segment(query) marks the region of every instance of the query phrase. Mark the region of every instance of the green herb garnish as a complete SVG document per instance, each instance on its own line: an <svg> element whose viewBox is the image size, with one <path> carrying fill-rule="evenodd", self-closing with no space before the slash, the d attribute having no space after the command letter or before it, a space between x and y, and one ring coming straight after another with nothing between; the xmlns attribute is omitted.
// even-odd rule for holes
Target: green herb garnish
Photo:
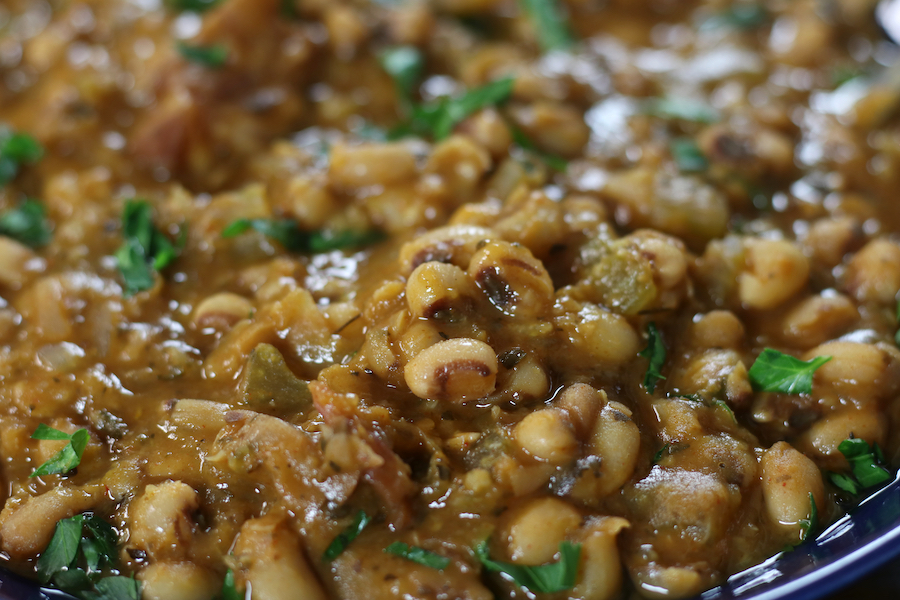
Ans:
<svg viewBox="0 0 900 600"><path fill-rule="evenodd" d="M55 574L66 569L75 562L78 552L81 539L84 516L79 514L69 518L60 520L56 526L54 534L48 546L41 554L37 562L36 569L39 580L43 583L48 583Z"/></svg>
<svg viewBox="0 0 900 600"><path fill-rule="evenodd" d="M95 584L96 592L88 592L81 594L86 600L140 600L141 592L140 583L133 578L122 576L110 576L100 580Z"/></svg>
<svg viewBox="0 0 900 600"><path fill-rule="evenodd" d="M649 363L643 381L643 385L648 392L652 394L655 390L658 381L665 379L660 370L666 358L666 350L659 332L654 322L652 322L647 326L648 343L647 347L639 353L639 356L648 359Z"/></svg>
<svg viewBox="0 0 900 600"><path fill-rule="evenodd" d="M852 476L839 473L830 472L828 475L830 481L838 488L854 496L858 495L860 492L860 486Z"/></svg>
<svg viewBox="0 0 900 600"><path fill-rule="evenodd" d="M810 513L808 519L803 519L799 522L801 530L801 542L805 542L814 530L818 522L818 512L814 496L810 491L809 495L810 507Z"/></svg>
<svg viewBox="0 0 900 600"><path fill-rule="evenodd" d="M129 296L151 288L154 283L153 273L161 271L174 261L184 244L186 230L182 229L182 234L178 241L174 244L154 226L152 219L152 208L149 202L130 200L126 202L122 218L124 243L115 254L125 287L125 295Z"/></svg>
<svg viewBox="0 0 900 600"><path fill-rule="evenodd" d="M244 595L239 592L236 586L234 572L230 569L228 569L225 576L220 596L222 600L244 600Z"/></svg>
<svg viewBox="0 0 900 600"><path fill-rule="evenodd" d="M171 9L179 11L188 11L200 13L208 10L219 4L222 0L166 0L165 4Z"/></svg>
<svg viewBox="0 0 900 600"><path fill-rule="evenodd" d="M757 391L774 392L789 394L809 394L812 390L813 376L816 370L832 359L828 356L817 357L807 362L770 348L765 348L748 371L749 378L752 385Z"/></svg>
<svg viewBox="0 0 900 600"><path fill-rule="evenodd" d="M437 570L442 570L450 564L450 559L419 547L415 546L410 546L401 542L393 542L383 550L385 553L389 553Z"/></svg>
<svg viewBox="0 0 900 600"><path fill-rule="evenodd" d="M384 69L393 79L400 97L407 105L411 105L414 89L422 74L424 67L424 59L420 51L415 46L395 46L381 52L378 57L380 63Z"/></svg>
<svg viewBox="0 0 900 600"><path fill-rule="evenodd" d="M553 154L541 151L526 135L523 131L510 123L510 128L512 136L513 142L523 150L533 154L551 168L564 174L568 167L568 162L563 158Z"/></svg>
<svg viewBox="0 0 900 600"><path fill-rule="evenodd" d="M218 69L226 64L228 57L228 49L226 46L219 44L208 46L195 46L187 44L183 42L178 42L177 48L182 57L191 62L196 63L211 69Z"/></svg>
<svg viewBox="0 0 900 600"><path fill-rule="evenodd" d="M0 186L6 185L10 181L15 178L22 164L31 164L37 162L43 155L43 147L31 136L24 133L14 133L5 128L0 128Z"/></svg>
<svg viewBox="0 0 900 600"><path fill-rule="evenodd" d="M318 254L335 250L368 245L380 241L384 236L382 232L374 230L360 232L354 231L337 231L327 230L305 231L300 228L296 221L288 219L240 219L233 222L222 231L222 238L232 238L252 229L277 241L289 251Z"/></svg>
<svg viewBox="0 0 900 600"><path fill-rule="evenodd" d="M371 518L364 511L360 510L355 516L353 521L341 532L333 539L323 554L322 560L326 562L332 561L340 555L346 548L365 528L371 522Z"/></svg>
<svg viewBox="0 0 900 600"><path fill-rule="evenodd" d="M723 400L718 399L713 402L713 407L721 409L727 412L731 418L734 423L737 424L737 418L732 408Z"/></svg>
<svg viewBox="0 0 900 600"><path fill-rule="evenodd" d="M33 248L37 248L46 245L51 240L51 233L49 224L45 217L45 213L43 205L35 200L27 199L17 207L6 211L0 214L0 234L11 238Z"/></svg>
<svg viewBox="0 0 900 600"><path fill-rule="evenodd" d="M709 166L709 162L695 141L690 138L678 138L670 141L670 151L680 171L689 173L694 172L702 172L707 170Z"/></svg>
<svg viewBox="0 0 900 600"><path fill-rule="evenodd" d="M884 462L883 458L879 458L880 450L876 444L873 449L864 439L846 439L840 443L838 448L850 464L852 475L863 490L892 480L892 474L880 463Z"/></svg>
<svg viewBox="0 0 900 600"><path fill-rule="evenodd" d="M700 30L704 30L713 29L725 26L740 30L752 30L764 24L769 18L769 14L763 5L752 3L733 4L729 9L712 16L701 24Z"/></svg>
<svg viewBox="0 0 900 600"><path fill-rule="evenodd" d="M543 52L548 52L554 50L565 50L572 46L574 41L562 9L558 0L520 0L520 6L531 22L535 30L539 44Z"/></svg>
<svg viewBox="0 0 900 600"><path fill-rule="evenodd" d="M90 436L88 430L80 429L70 435L41 423L31 436L32 439L66 441L66 445L52 457L37 468L29 477L34 477L67 473L79 465Z"/></svg>
<svg viewBox="0 0 900 600"><path fill-rule="evenodd" d="M645 104L645 112L663 119L670 119L709 124L714 123L720 120L720 114L715 109L704 103L698 101L682 98L657 98L649 101Z"/></svg>
<svg viewBox="0 0 900 600"><path fill-rule="evenodd" d="M662 459L664 455L669 453L670 445L667 443L661 447L654 455L652 459L652 464L658 464Z"/></svg>
<svg viewBox="0 0 900 600"><path fill-rule="evenodd" d="M389 133L389 139L396 139L411 135L430 137L439 141L449 136L457 124L478 110L504 103L511 95L514 83L514 78L504 78L471 90L461 96L453 98L445 97L429 104L413 106L410 119L393 130Z"/></svg>
<svg viewBox="0 0 900 600"><path fill-rule="evenodd" d="M526 566L490 560L487 542L485 540L475 548L475 555L487 570L504 573L516 584L536 593L553 593L573 588L575 584L580 558L581 545L564 541L559 545L560 560L552 564L536 566Z"/></svg>

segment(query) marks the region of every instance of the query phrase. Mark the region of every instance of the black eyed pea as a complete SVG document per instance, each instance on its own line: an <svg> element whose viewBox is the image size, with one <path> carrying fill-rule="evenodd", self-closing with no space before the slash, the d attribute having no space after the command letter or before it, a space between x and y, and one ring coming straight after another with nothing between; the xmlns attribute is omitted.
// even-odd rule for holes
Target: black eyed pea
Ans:
<svg viewBox="0 0 900 600"><path fill-rule="evenodd" d="M514 437L520 448L537 459L554 464L561 465L571 462L576 456L579 448L579 443L576 437L574 427L569 421L567 413L559 408L547 408L530 413L514 427Z"/></svg>
<svg viewBox="0 0 900 600"><path fill-rule="evenodd" d="M763 495L767 512L772 522L778 526L788 535L800 535L801 521L810 518L811 512L810 493L818 507L825 507L825 498L823 482L819 468L812 460L785 442L778 442L765 452L761 460Z"/></svg>
<svg viewBox="0 0 900 600"><path fill-rule="evenodd" d="M398 260L401 273L408 276L419 265L431 261L450 263L465 268L480 243L498 237L496 233L485 227L473 225L457 224L432 230L403 245L400 251Z"/></svg>
<svg viewBox="0 0 900 600"><path fill-rule="evenodd" d="M420 264L409 277L406 287L406 298L412 316L429 319L449 315L449 311L463 309L472 302L476 292L475 288L465 271L455 265L433 261Z"/></svg>
<svg viewBox="0 0 900 600"><path fill-rule="evenodd" d="M138 577L141 581L142 598L146 600L214 600L221 587L221 582L215 574L209 570L189 562L179 562L161 561L150 564L139 572Z"/></svg>
<svg viewBox="0 0 900 600"><path fill-rule="evenodd" d="M738 289L741 302L747 309L760 310L770 309L780 305L805 287L809 276L810 268L808 260L796 245L785 240L754 239L746 242L745 270L738 275Z"/></svg>
<svg viewBox="0 0 900 600"><path fill-rule="evenodd" d="M862 406L874 404L894 393L900 384L900 362L896 348L884 347L880 345L837 340L822 344L810 350L803 356L803 360L809 360L817 356L829 356L833 358L816 371L813 386L813 394L842 404L850 398L858 405Z"/></svg>
<svg viewBox="0 0 900 600"><path fill-rule="evenodd" d="M506 539L509 556L513 562L530 565L538 565L551 561L558 550L559 545L571 533L578 529L582 521L581 513L568 503L557 498L548 497L531 501L513 511L510 517Z"/></svg>
<svg viewBox="0 0 900 600"><path fill-rule="evenodd" d="M220 331L229 329L238 321L249 318L254 309L253 304L248 299L233 293L223 292L207 297L195 308L192 318L192 323L199 328L204 329L209 328Z"/></svg>
<svg viewBox="0 0 900 600"><path fill-rule="evenodd" d="M581 566L577 582L569 596L585 600L610 600L618 598L623 579L621 561L617 541L618 534L630 526L628 521L620 517L601 517L590 521L583 527L584 535L581 553Z"/></svg>
<svg viewBox="0 0 900 600"><path fill-rule="evenodd" d="M886 239L877 239L868 243L851 258L847 266L845 284L847 290L858 302L870 302L888 305L893 305L900 290L900 245Z"/></svg>
<svg viewBox="0 0 900 600"><path fill-rule="evenodd" d="M827 414L808 429L801 438L801 448L808 455L815 457L819 464L833 470L841 470L847 468L847 462L838 448L842 441L852 438L862 439L871 444L884 445L889 421L882 412L869 409L861 410L854 407L848 407L840 412Z"/></svg>
<svg viewBox="0 0 900 600"><path fill-rule="evenodd" d="M486 397L495 390L498 367L498 361L494 350L487 344L478 340L466 338L459 338L443 341L428 347L413 358L406 366L404 372L405 380L411 392L420 398L456 402L475 400Z"/></svg>
<svg viewBox="0 0 900 600"><path fill-rule="evenodd" d="M479 249L472 258L468 268L468 273L492 304L506 315L524 318L533 318L544 314L553 303L554 293L553 283L543 264L533 256L527 248L506 242L489 242Z"/></svg>

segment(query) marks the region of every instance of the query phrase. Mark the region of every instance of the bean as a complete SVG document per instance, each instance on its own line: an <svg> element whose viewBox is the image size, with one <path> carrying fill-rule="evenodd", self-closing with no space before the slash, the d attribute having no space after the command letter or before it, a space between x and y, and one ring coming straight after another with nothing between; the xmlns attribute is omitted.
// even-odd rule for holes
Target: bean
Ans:
<svg viewBox="0 0 900 600"><path fill-rule="evenodd" d="M436 145L425 167L425 174L440 177L444 190L456 201L468 200L483 177L492 167L492 160L490 154L469 136L455 135Z"/></svg>
<svg viewBox="0 0 900 600"><path fill-rule="evenodd" d="M521 449L537 459L559 465L571 462L576 456L579 446L573 428L564 411L558 408L547 408L530 413L514 427L514 436Z"/></svg>
<svg viewBox="0 0 900 600"><path fill-rule="evenodd" d="M511 560L516 563L536 565L552 561L560 543L580 526L582 519L581 514L567 502L556 498L541 498L530 502L514 511L510 516L507 539L507 547Z"/></svg>
<svg viewBox="0 0 900 600"><path fill-rule="evenodd" d="M463 268L468 267L471 258L479 244L483 241L498 237L496 233L485 227L466 225L453 225L436 229L418 237L405 245L400 249L399 262L401 273L407 275L424 262L435 261L450 263Z"/></svg>
<svg viewBox="0 0 900 600"><path fill-rule="evenodd" d="M633 359L640 348L640 339L626 318L597 305L585 303L579 306L574 303L565 302L556 306L562 309L575 309L561 313L555 320L557 324L586 362L598 361L609 364L621 364Z"/></svg>
<svg viewBox="0 0 900 600"><path fill-rule="evenodd" d="M341 189L349 190L377 185L386 186L402 183L413 178L416 173L416 159L410 148L404 143L383 144L379 143L369 143L353 146L343 144L337 144L331 149L329 174L334 185Z"/></svg>
<svg viewBox="0 0 900 600"><path fill-rule="evenodd" d="M192 319L193 324L201 329L210 328L217 330L227 330L240 320L249 318L253 311L253 304L245 298L233 293L223 292L208 297L199 303L195 309Z"/></svg>
<svg viewBox="0 0 900 600"><path fill-rule="evenodd" d="M8 237L0 236L0 285L14 289L20 289L27 281L28 275L32 272L44 269L43 259L39 259L35 253L28 247Z"/></svg>
<svg viewBox="0 0 900 600"><path fill-rule="evenodd" d="M172 562L164 561L150 564L139 572L138 578L141 582L142 597L146 600L214 600L221 585L216 575L209 570L189 562Z"/></svg>
<svg viewBox="0 0 900 600"><path fill-rule="evenodd" d="M552 304L554 291L553 283L543 264L533 256L526 247L502 242L487 242L473 257L468 268L468 273L493 306L508 316L524 318L535 318L546 312Z"/></svg>
<svg viewBox="0 0 900 600"><path fill-rule="evenodd" d="M589 522L586 526L581 548L581 566L577 582L569 596L585 600L611 600L618 598L623 581L621 560L617 542L619 533L630 526L627 520L619 517L600 517Z"/></svg>
<svg viewBox="0 0 900 600"><path fill-rule="evenodd" d="M577 155L588 140L590 132L580 111L571 106L552 101L540 100L525 106L516 108L512 112L513 118L538 147L549 153L568 157Z"/></svg>
<svg viewBox="0 0 900 600"><path fill-rule="evenodd" d="M777 442L763 454L761 461L763 498L770 520L786 533L797 535L800 529L800 521L810 518L811 512L810 494L812 494L817 507L825 507L824 487L819 469L813 461L785 442Z"/></svg>
<svg viewBox="0 0 900 600"><path fill-rule="evenodd" d="M859 312L851 300L842 294L827 295L821 294L807 298L798 304L784 317L782 327L784 339L794 345L806 348L820 344L839 335L859 318Z"/></svg>
<svg viewBox="0 0 900 600"><path fill-rule="evenodd" d="M842 403L847 399L851 399L862 405L870 405L879 401L895 391L900 381L900 365L894 352L876 345L844 341L833 341L821 345L808 351L803 358L809 360L817 356L832 356L831 360L816 371L813 389L814 394L833 399Z"/></svg>
<svg viewBox="0 0 900 600"><path fill-rule="evenodd" d="M849 407L835 414L828 414L812 425L802 437L803 450L819 459L820 464L836 470L846 468L846 461L838 449L841 442L851 438L863 439L869 443L883 446L887 434L888 422L882 412L869 409L863 410Z"/></svg>
<svg viewBox="0 0 900 600"><path fill-rule="evenodd" d="M199 500L196 492L188 485L179 481L169 481L156 485L148 485L142 494L130 506L128 515L130 535L129 547L139 549L154 558L182 558L187 552L195 527L192 514L199 508Z"/></svg>
<svg viewBox="0 0 900 600"><path fill-rule="evenodd" d="M498 366L497 356L488 344L474 339L458 338L440 342L423 350L407 364L404 373L406 382L412 392L420 398L460 402L482 398L494 391Z"/></svg>
<svg viewBox="0 0 900 600"><path fill-rule="evenodd" d="M841 263L845 255L860 244L864 238L861 225L857 219L847 216L840 216L818 220L811 224L809 231L803 241L805 250L815 263L829 271Z"/></svg>
<svg viewBox="0 0 900 600"><path fill-rule="evenodd" d="M743 343L745 332L743 324L733 312L722 310L714 310L695 320L691 327L691 340L694 345L707 348L738 349Z"/></svg>
<svg viewBox="0 0 900 600"><path fill-rule="evenodd" d="M629 409L618 402L610 401L602 409L595 423L586 451L588 457L599 457L599 463L591 465L580 474L570 496L588 505L595 505L599 500L621 488L632 476L637 463L640 446L640 434Z"/></svg>
<svg viewBox="0 0 900 600"><path fill-rule="evenodd" d="M253 595L253 600L327 600L327 596L302 551L299 540L284 518L271 514L260 518L252 519L244 523L234 549L235 558L245 570L244 574Z"/></svg>
<svg viewBox="0 0 900 600"><path fill-rule="evenodd" d="M809 276L809 266L808 261L799 248L790 242L782 240L761 240L746 241L746 261L745 270L738 275L738 289L741 302L748 309L770 309L780 305L805 287Z"/></svg>
<svg viewBox="0 0 900 600"><path fill-rule="evenodd" d="M886 239L877 239L868 243L851 258L847 266L845 277L845 288L858 302L870 302L893 306L900 288L900 245Z"/></svg>
<svg viewBox="0 0 900 600"><path fill-rule="evenodd" d="M453 265L434 261L420 264L409 277L406 287L406 299L413 317L446 319L452 313L459 313L471 304L477 292L472 282L462 269Z"/></svg>

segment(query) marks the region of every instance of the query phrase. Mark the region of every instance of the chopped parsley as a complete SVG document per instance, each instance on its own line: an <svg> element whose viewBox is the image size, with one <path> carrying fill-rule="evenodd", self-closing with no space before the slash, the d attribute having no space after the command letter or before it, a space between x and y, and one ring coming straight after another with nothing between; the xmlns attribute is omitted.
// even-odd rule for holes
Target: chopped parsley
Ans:
<svg viewBox="0 0 900 600"><path fill-rule="evenodd" d="M512 93L514 82L513 78L509 77L494 81L483 86L472 89L458 97L444 97L428 104L412 106L410 119L397 127L389 133L389 139L397 139L411 135L430 137L438 141L447 138L458 123L479 110L506 102Z"/></svg>
<svg viewBox="0 0 900 600"><path fill-rule="evenodd" d="M700 29L703 30L715 29L721 27L729 27L733 29L748 31L759 27L768 21L769 14L764 6L760 4L746 2L735 4L726 10L712 16L701 24Z"/></svg>
<svg viewBox="0 0 900 600"><path fill-rule="evenodd" d="M340 555L346 548L365 528L371 522L371 518L364 511L360 510L355 516L352 522L341 532L333 539L323 554L322 560L326 562L332 561Z"/></svg>
<svg viewBox="0 0 900 600"><path fill-rule="evenodd" d="M0 128L0 186L5 185L15 178L22 164L32 164L38 161L43 155L43 147L31 136L24 133L15 133L5 128Z"/></svg>
<svg viewBox="0 0 900 600"><path fill-rule="evenodd" d="M862 489L870 488L890 481L892 476L889 470L883 466L885 461L880 449L877 444L872 448L864 439L846 439L840 443L838 448L850 464L853 477Z"/></svg>
<svg viewBox="0 0 900 600"><path fill-rule="evenodd" d="M31 436L32 439L66 441L65 446L52 457L37 468L29 477L36 477L57 474L65 474L78 466L90 437L87 429L80 429L70 435L41 423Z"/></svg>
<svg viewBox="0 0 900 600"><path fill-rule="evenodd" d="M233 569L228 569L226 573L220 595L222 600L243 600L244 595L239 592L236 585Z"/></svg>
<svg viewBox="0 0 900 600"><path fill-rule="evenodd" d="M696 142L690 138L676 138L670 142L670 151L675 162L681 172L689 173L706 171L709 166L709 162Z"/></svg>
<svg viewBox="0 0 900 600"><path fill-rule="evenodd" d="M45 217L45 211L42 204L32 199L27 199L17 207L0 213L0 235L6 236L33 248L37 248L46 245L51 240L51 233L50 226Z"/></svg>
<svg viewBox="0 0 900 600"><path fill-rule="evenodd" d="M659 381L665 379L660 370L666 358L666 350L659 332L655 324L652 322L647 326L648 343L647 347L639 353L639 356L648 359L649 363L645 375L643 382L644 387L651 395L655 390L656 386Z"/></svg>
<svg viewBox="0 0 900 600"><path fill-rule="evenodd" d="M39 580L45 584L50 583L85 600L119 600L139 598L137 583L132 578L113 576L104 578L101 571L105 567L112 568L116 565L118 534L110 524L96 515L86 513L59 520L50 542L37 561L36 569Z"/></svg>
<svg viewBox="0 0 900 600"><path fill-rule="evenodd" d="M712 406L723 410L727 412L735 424L738 424L737 418L733 410L725 401L720 399L713 400Z"/></svg>
<svg viewBox="0 0 900 600"><path fill-rule="evenodd" d="M570 589L574 587L579 565L581 545L563 541L559 547L560 559L555 563L537 566L527 566L495 561L489 557L488 545L486 541L478 545L475 549L476 556L487 570L503 573L515 583L535 593L553 593Z"/></svg>
<svg viewBox="0 0 900 600"><path fill-rule="evenodd" d="M520 0L519 4L533 25L540 46L543 52L548 52L554 50L565 50L572 46L574 41L562 8L558 0Z"/></svg>
<svg viewBox="0 0 900 600"><path fill-rule="evenodd" d="M514 125L510 124L510 129L512 136L513 142L523 150L535 155L549 167L564 174L568 167L568 162L563 158L553 154L544 152L537 148L535 144L529 139L523 131Z"/></svg>
<svg viewBox="0 0 900 600"><path fill-rule="evenodd" d="M706 103L684 98L656 98L648 101L644 107L645 112L660 118L708 124L720 121L720 114Z"/></svg>
<svg viewBox="0 0 900 600"><path fill-rule="evenodd" d="M384 236L379 230L357 231L340 231L326 230L306 231L301 229L296 221L289 219L239 219L228 225L222 232L222 238L232 238L252 229L276 241L289 251L316 254L342 249L369 245L382 240Z"/></svg>
<svg viewBox="0 0 900 600"><path fill-rule="evenodd" d="M804 361L770 348L765 348L748 371L750 381L754 389L758 391L783 393L788 394L809 394L812 390L813 376L816 370L832 359L829 355L816 357L809 361Z"/></svg>
<svg viewBox="0 0 900 600"><path fill-rule="evenodd" d="M671 445L667 443L661 447L654 455L652 459L652 464L657 464L663 459L664 455L670 454L669 449Z"/></svg>
<svg viewBox="0 0 900 600"><path fill-rule="evenodd" d="M419 547L415 546L410 546L401 542L393 542L383 550L385 553L389 553L437 570L442 570L450 564L450 559Z"/></svg>
<svg viewBox="0 0 900 600"><path fill-rule="evenodd" d="M395 46L382 51L377 58L384 69L393 79L399 95L404 103L411 104L414 89L422 74L424 67L424 59L420 51L415 46Z"/></svg>
<svg viewBox="0 0 900 600"><path fill-rule="evenodd" d="M228 58L228 49L225 45L218 44L207 46L196 46L187 44L183 42L178 42L177 48L182 57L191 62L196 63L211 69L217 69L224 66Z"/></svg>
<svg viewBox="0 0 900 600"><path fill-rule="evenodd" d="M161 271L174 261L184 245L186 230L182 229L182 234L175 244L153 225L151 205L145 201L128 200L125 205L122 221L124 242L115 255L124 283L126 296L131 296L137 293L151 288L154 283L154 272Z"/></svg>
<svg viewBox="0 0 900 600"><path fill-rule="evenodd" d="M805 542L816 528L818 521L818 511L813 493L809 492L810 510L809 516L807 519L803 519L799 522L801 530L801 542Z"/></svg>
<svg viewBox="0 0 900 600"><path fill-rule="evenodd" d="M219 4L222 0L165 0L165 4L171 9L179 11L188 11L200 13L208 10Z"/></svg>

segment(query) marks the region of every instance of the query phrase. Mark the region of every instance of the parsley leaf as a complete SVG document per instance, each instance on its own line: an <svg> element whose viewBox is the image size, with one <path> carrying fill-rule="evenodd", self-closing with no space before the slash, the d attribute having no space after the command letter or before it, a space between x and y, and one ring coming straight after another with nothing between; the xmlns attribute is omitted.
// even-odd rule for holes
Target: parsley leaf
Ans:
<svg viewBox="0 0 900 600"><path fill-rule="evenodd" d="M83 515L76 515L70 518L60 520L57 524L52 538L48 546L41 554L37 562L37 573L39 580L43 583L48 583L55 574L67 568L75 562L80 544L83 519Z"/></svg>
<svg viewBox="0 0 900 600"><path fill-rule="evenodd" d="M709 18L701 24L700 29L703 30L715 29L721 27L729 27L739 30L752 30L762 25L769 19L769 15L764 6L760 4L750 3L738 3L728 9Z"/></svg>
<svg viewBox="0 0 900 600"><path fill-rule="evenodd" d="M875 454L880 450L876 447L874 451L864 439L844 439L837 448L843 454L850 464L853 476L863 489L872 487L886 482L892 479L891 473L884 467L879 464L881 462Z"/></svg>
<svg viewBox="0 0 900 600"><path fill-rule="evenodd" d="M228 57L228 49L226 46L219 44L207 46L195 46L187 44L183 42L178 42L177 48L182 57L191 62L199 64L211 69L218 69L226 64Z"/></svg>
<svg viewBox="0 0 900 600"><path fill-rule="evenodd" d="M87 592L81 595L88 600L140 600L140 583L136 580L130 577L120 576L110 576L100 580L95 584L96 592Z"/></svg>
<svg viewBox="0 0 900 600"><path fill-rule="evenodd" d="M31 437L32 439L47 440L67 441L66 445L52 457L37 468L29 477L35 477L56 474L63 474L69 472L80 464L82 456L90 436L88 430L80 429L71 435L42 424L40 424Z"/></svg>
<svg viewBox="0 0 900 600"><path fill-rule="evenodd" d="M353 521L341 532L334 538L325 551L322 558L326 562L332 561L340 555L346 548L365 528L372 520L364 511L360 510L355 516Z"/></svg>
<svg viewBox="0 0 900 600"><path fill-rule="evenodd" d="M652 459L652 464L658 464L662 460L663 456L669 453L670 444L667 443L661 447L654 455Z"/></svg>
<svg viewBox="0 0 900 600"><path fill-rule="evenodd" d="M534 27L542 51L547 52L554 50L564 50L572 46L574 42L565 17L557 0L520 0L520 5Z"/></svg>
<svg viewBox="0 0 900 600"><path fill-rule="evenodd" d="M410 120L389 132L389 139L396 139L411 135L434 138L437 142L449 136L457 124L478 110L504 103L513 92L514 78L509 77L494 81L483 86L470 90L461 96L453 98L445 97L429 104L413 106Z"/></svg>
<svg viewBox="0 0 900 600"><path fill-rule="evenodd" d="M234 573L231 569L228 569L225 576L221 592L221 600L243 600L243 595L237 590Z"/></svg>
<svg viewBox="0 0 900 600"><path fill-rule="evenodd" d="M695 141L690 138L676 138L670 142L670 152L678 167L681 172L704 172L709 166L709 162Z"/></svg>
<svg viewBox="0 0 900 600"><path fill-rule="evenodd" d="M31 136L24 133L14 133L5 128L0 128L0 186L4 185L16 177L22 164L29 164L37 162L43 156L43 147Z"/></svg>
<svg viewBox="0 0 900 600"><path fill-rule="evenodd" d="M166 0L165 3L170 9L181 11L188 11L200 13L210 9L219 4L222 0Z"/></svg>
<svg viewBox="0 0 900 600"><path fill-rule="evenodd" d="M568 162L563 158L553 154L541 151L526 135L523 131L510 123L510 129L512 136L513 142L523 150L531 153L538 157L550 168L564 174L568 167Z"/></svg>
<svg viewBox="0 0 900 600"><path fill-rule="evenodd" d="M252 229L277 241L289 251L318 254L335 250L368 245L380 241L384 237L381 231L373 230L360 232L348 230L344 231L323 230L313 231L303 231L295 221L288 219L239 219L228 225L222 232L222 238L232 238Z"/></svg>
<svg viewBox="0 0 900 600"><path fill-rule="evenodd" d="M737 418L732 408L723 400L717 398L712 404L713 408L718 408L726 411L729 415L734 423L736 424L738 423Z"/></svg>
<svg viewBox="0 0 900 600"><path fill-rule="evenodd" d="M569 589L574 586L578 570L581 547L580 543L576 545L566 541L562 542L559 547L560 560L552 564L536 566L527 566L495 561L490 559L486 540L475 548L475 555L487 570L501 572L508 576L514 583L536 593L552 593Z"/></svg>
<svg viewBox="0 0 900 600"><path fill-rule="evenodd" d="M839 473L830 472L828 475L831 482L838 488L854 496L858 495L861 491L859 485L853 477Z"/></svg>
<svg viewBox="0 0 900 600"><path fill-rule="evenodd" d="M648 392L652 394L655 390L658 381L666 378L661 375L660 370L666 358L666 350L659 332L655 324L656 323L650 322L647 327L648 341L648 345L643 351L639 352L639 356L646 358L649 362L647 370L643 381L643 385Z"/></svg>
<svg viewBox="0 0 900 600"><path fill-rule="evenodd" d="M122 219L124 243L115 254L125 287L125 295L129 296L151 288L154 283L153 271L161 271L175 260L184 245L186 230L182 229L182 235L175 244L154 226L152 219L152 206L146 201L128 200L125 205Z"/></svg>
<svg viewBox="0 0 900 600"><path fill-rule="evenodd" d="M689 99L681 98L655 98L646 103L644 109L646 113L665 119L679 120L709 124L714 123L720 120L720 114L715 109L704 103Z"/></svg>
<svg viewBox="0 0 900 600"><path fill-rule="evenodd" d="M51 240L51 234L49 224L45 218L44 206L35 200L27 199L17 207L6 211L0 214L0 234L14 239L33 248L37 248L46 245Z"/></svg>
<svg viewBox="0 0 900 600"><path fill-rule="evenodd" d="M395 46L382 51L378 57L381 65L394 81L399 95L404 102L410 103L415 86L422 74L424 67L424 60L420 51L415 46Z"/></svg>
<svg viewBox="0 0 900 600"><path fill-rule="evenodd" d="M807 519L803 519L799 522L801 530L801 542L805 542L814 530L818 522L818 512L814 496L811 492L809 493L810 509L809 517Z"/></svg>
<svg viewBox="0 0 900 600"><path fill-rule="evenodd" d="M389 553L437 570L442 570L450 564L450 559L419 547L415 546L410 546L402 542L393 542L383 550L385 553Z"/></svg>
<svg viewBox="0 0 900 600"><path fill-rule="evenodd" d="M829 355L816 357L810 361L804 361L770 348L765 348L748 371L750 382L755 390L767 392L778 392L788 394L809 394L812 390L813 376L816 370L832 359Z"/></svg>

